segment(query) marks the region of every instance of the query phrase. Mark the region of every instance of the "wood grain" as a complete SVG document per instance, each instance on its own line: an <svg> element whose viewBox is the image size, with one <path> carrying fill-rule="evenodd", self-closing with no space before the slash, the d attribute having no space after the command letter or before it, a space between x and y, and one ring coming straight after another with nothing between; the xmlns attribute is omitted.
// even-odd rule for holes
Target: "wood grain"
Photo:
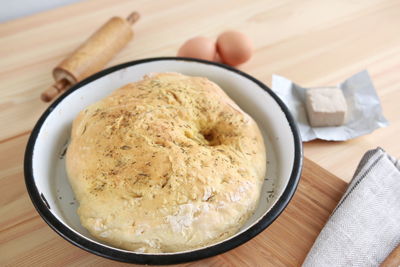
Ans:
<svg viewBox="0 0 400 267"><path fill-rule="evenodd" d="M28 136L35 123L48 105L39 100L40 93L52 83L51 70L109 18L116 15L124 17L134 10L138 10L143 18L135 25L135 39L110 62L108 66L145 57L173 56L184 41L193 36L202 35L213 38L226 29L235 29L245 32L254 40L255 52L253 58L239 68L270 85L273 73L285 76L303 86L333 85L363 69L369 70L382 103L384 113L391 125L367 135L345 142L331 142L315 141L305 144L305 155L312 160L306 160L304 174L297 193L287 209L269 228L250 242L234 250L219 256L181 266L218 266L222 265L275 266L300 265L312 243L347 185L312 162L314 161L345 181L349 181L362 154L368 149L380 146L396 157L400 157L400 143L397 139L400 131L400 109L398 105L400 98L400 0L362 0L351 1L285 0L281 1L265 0L246 1L242 0L222 1L200 0L189 1L179 0L135 0L91 0L0 24L0 238L0 266L9 265L33 266L48 265L57 266L67 264L74 266L108 266L116 263L87 253L71 245L56 234L42 221L34 209L25 190L22 169L23 155Z"/></svg>
<svg viewBox="0 0 400 267"><path fill-rule="evenodd" d="M62 59L70 53L92 33L111 17L117 15L124 17L134 10L138 10L143 18L134 26L135 34L134 41L110 62L109 66L139 58L175 55L180 45L189 38L198 35L216 38L219 33L227 29L235 29L245 32L254 40L255 52L253 58L240 68L269 85L273 73L285 76L304 86L333 85L363 69L368 69L373 79L382 102L384 113L390 122L390 126L367 135L347 142L328 142L316 141L305 144L305 155L344 180L349 181L362 155L366 150L380 146L396 157L400 157L400 142L396 141L400 127L400 110L397 104L400 99L400 15L400 0L330 1L308 0L304 1L288 0L281 1L265 0L245 1L241 0L223 1L200 0L194 1L174 0L164 1L96 0L79 3L1 24L0 33L0 142L30 130L47 105L39 100L40 93L53 83L51 71Z"/></svg>
<svg viewBox="0 0 400 267"><path fill-rule="evenodd" d="M303 173L297 192L287 208L282 214L272 225L259 235L245 244L227 253L215 257L179 266L297 266L301 264L316 238L345 189L347 184L306 158ZM7 142L0 147L0 246L0 266L60 266L68 264L74 266L95 266L123 265L88 253L72 245L63 239L48 227L35 210L25 189L22 164L24 147L27 141L28 135L24 135Z"/></svg>

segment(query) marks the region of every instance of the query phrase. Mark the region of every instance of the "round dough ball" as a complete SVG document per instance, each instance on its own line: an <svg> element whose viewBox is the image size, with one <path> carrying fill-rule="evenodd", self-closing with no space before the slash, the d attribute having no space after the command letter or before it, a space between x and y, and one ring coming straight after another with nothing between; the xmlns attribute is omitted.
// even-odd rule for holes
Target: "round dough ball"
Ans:
<svg viewBox="0 0 400 267"><path fill-rule="evenodd" d="M95 237L113 246L139 252L178 252L201 247L218 242L236 233L253 213L257 205L266 169L266 157L263 139L255 121L238 107L216 84L205 78L184 76L176 73L162 73L146 77L142 80L120 88L107 97L83 110L73 122L71 138L66 157L66 166L69 179L79 204L78 213L82 225Z"/></svg>
<svg viewBox="0 0 400 267"><path fill-rule="evenodd" d="M234 66L241 64L245 62L251 58L253 49L252 41L248 37L242 33L237 31L227 31L218 36L217 42L217 50L221 58L223 63Z"/></svg>
<svg viewBox="0 0 400 267"><path fill-rule="evenodd" d="M215 42L206 37L198 36L200 37L195 37L185 42L180 48L177 54L177 56L182 57L189 57L212 61L215 59L216 55L216 49Z"/></svg>

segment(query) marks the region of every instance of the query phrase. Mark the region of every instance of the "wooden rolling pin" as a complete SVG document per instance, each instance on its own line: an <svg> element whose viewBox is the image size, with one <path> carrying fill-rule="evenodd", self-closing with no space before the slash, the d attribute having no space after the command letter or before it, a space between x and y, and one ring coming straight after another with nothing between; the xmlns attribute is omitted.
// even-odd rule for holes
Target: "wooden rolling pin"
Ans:
<svg viewBox="0 0 400 267"><path fill-rule="evenodd" d="M53 76L56 82L44 92L42 93L41 98L44 102L49 102L60 93L79 81L102 69L112 57L124 47L133 37L133 32L131 25L139 19L139 13L133 12L125 19L118 17L113 17L99 29L84 43L79 47L67 58L60 63L57 67L53 69Z"/></svg>

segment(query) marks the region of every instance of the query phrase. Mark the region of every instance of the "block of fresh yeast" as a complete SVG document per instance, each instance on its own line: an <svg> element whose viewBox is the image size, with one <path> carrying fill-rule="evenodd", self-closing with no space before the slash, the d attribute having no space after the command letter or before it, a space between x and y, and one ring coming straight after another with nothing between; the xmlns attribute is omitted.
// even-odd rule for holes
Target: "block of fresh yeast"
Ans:
<svg viewBox="0 0 400 267"><path fill-rule="evenodd" d="M346 120L347 108L347 104L345 98L341 89L336 87L328 87L326 88L313 88L307 89L306 94L306 106L308 118L310 125L314 127L318 127L339 126L344 124Z"/></svg>

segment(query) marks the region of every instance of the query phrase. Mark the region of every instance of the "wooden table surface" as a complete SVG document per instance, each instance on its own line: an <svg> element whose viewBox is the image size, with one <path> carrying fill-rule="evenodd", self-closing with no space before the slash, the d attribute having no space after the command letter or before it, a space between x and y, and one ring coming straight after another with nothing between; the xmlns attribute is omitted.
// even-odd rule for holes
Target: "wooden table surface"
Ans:
<svg viewBox="0 0 400 267"><path fill-rule="evenodd" d="M109 18L115 15L126 16L134 9L143 15L135 27L136 38L110 62L109 66L139 58L175 55L178 48L186 39L198 35L214 38L223 30L232 29L243 31L253 39L255 47L254 57L239 68L270 85L272 73L282 75L303 86L318 86L333 85L364 69L369 71L381 100L384 114L391 125L361 137L345 142L314 141L304 144L305 156L345 181L349 181L362 155L369 149L380 146L396 157L400 157L400 144L398 140L400 129L400 10L400 1L392 0L321 1L317 0L303 1L292 0L284 1L260 0L211 1L207 0L192 1L176 0L161 1L129 0L96 0L79 3L1 24L0 32L0 149L2 153L0 169L0 205L0 217L3 218L16 210L21 217L8 222L7 227L13 227L23 222L32 211L32 205L28 209L19 196L26 195L22 174L22 154L26 141L35 122L48 105L39 100L40 93L52 83L51 69ZM32 227L38 230L42 225L35 221ZM16 243L13 249L23 251ZM20 231L14 235L23 235ZM6 240L0 239L0 244Z"/></svg>

